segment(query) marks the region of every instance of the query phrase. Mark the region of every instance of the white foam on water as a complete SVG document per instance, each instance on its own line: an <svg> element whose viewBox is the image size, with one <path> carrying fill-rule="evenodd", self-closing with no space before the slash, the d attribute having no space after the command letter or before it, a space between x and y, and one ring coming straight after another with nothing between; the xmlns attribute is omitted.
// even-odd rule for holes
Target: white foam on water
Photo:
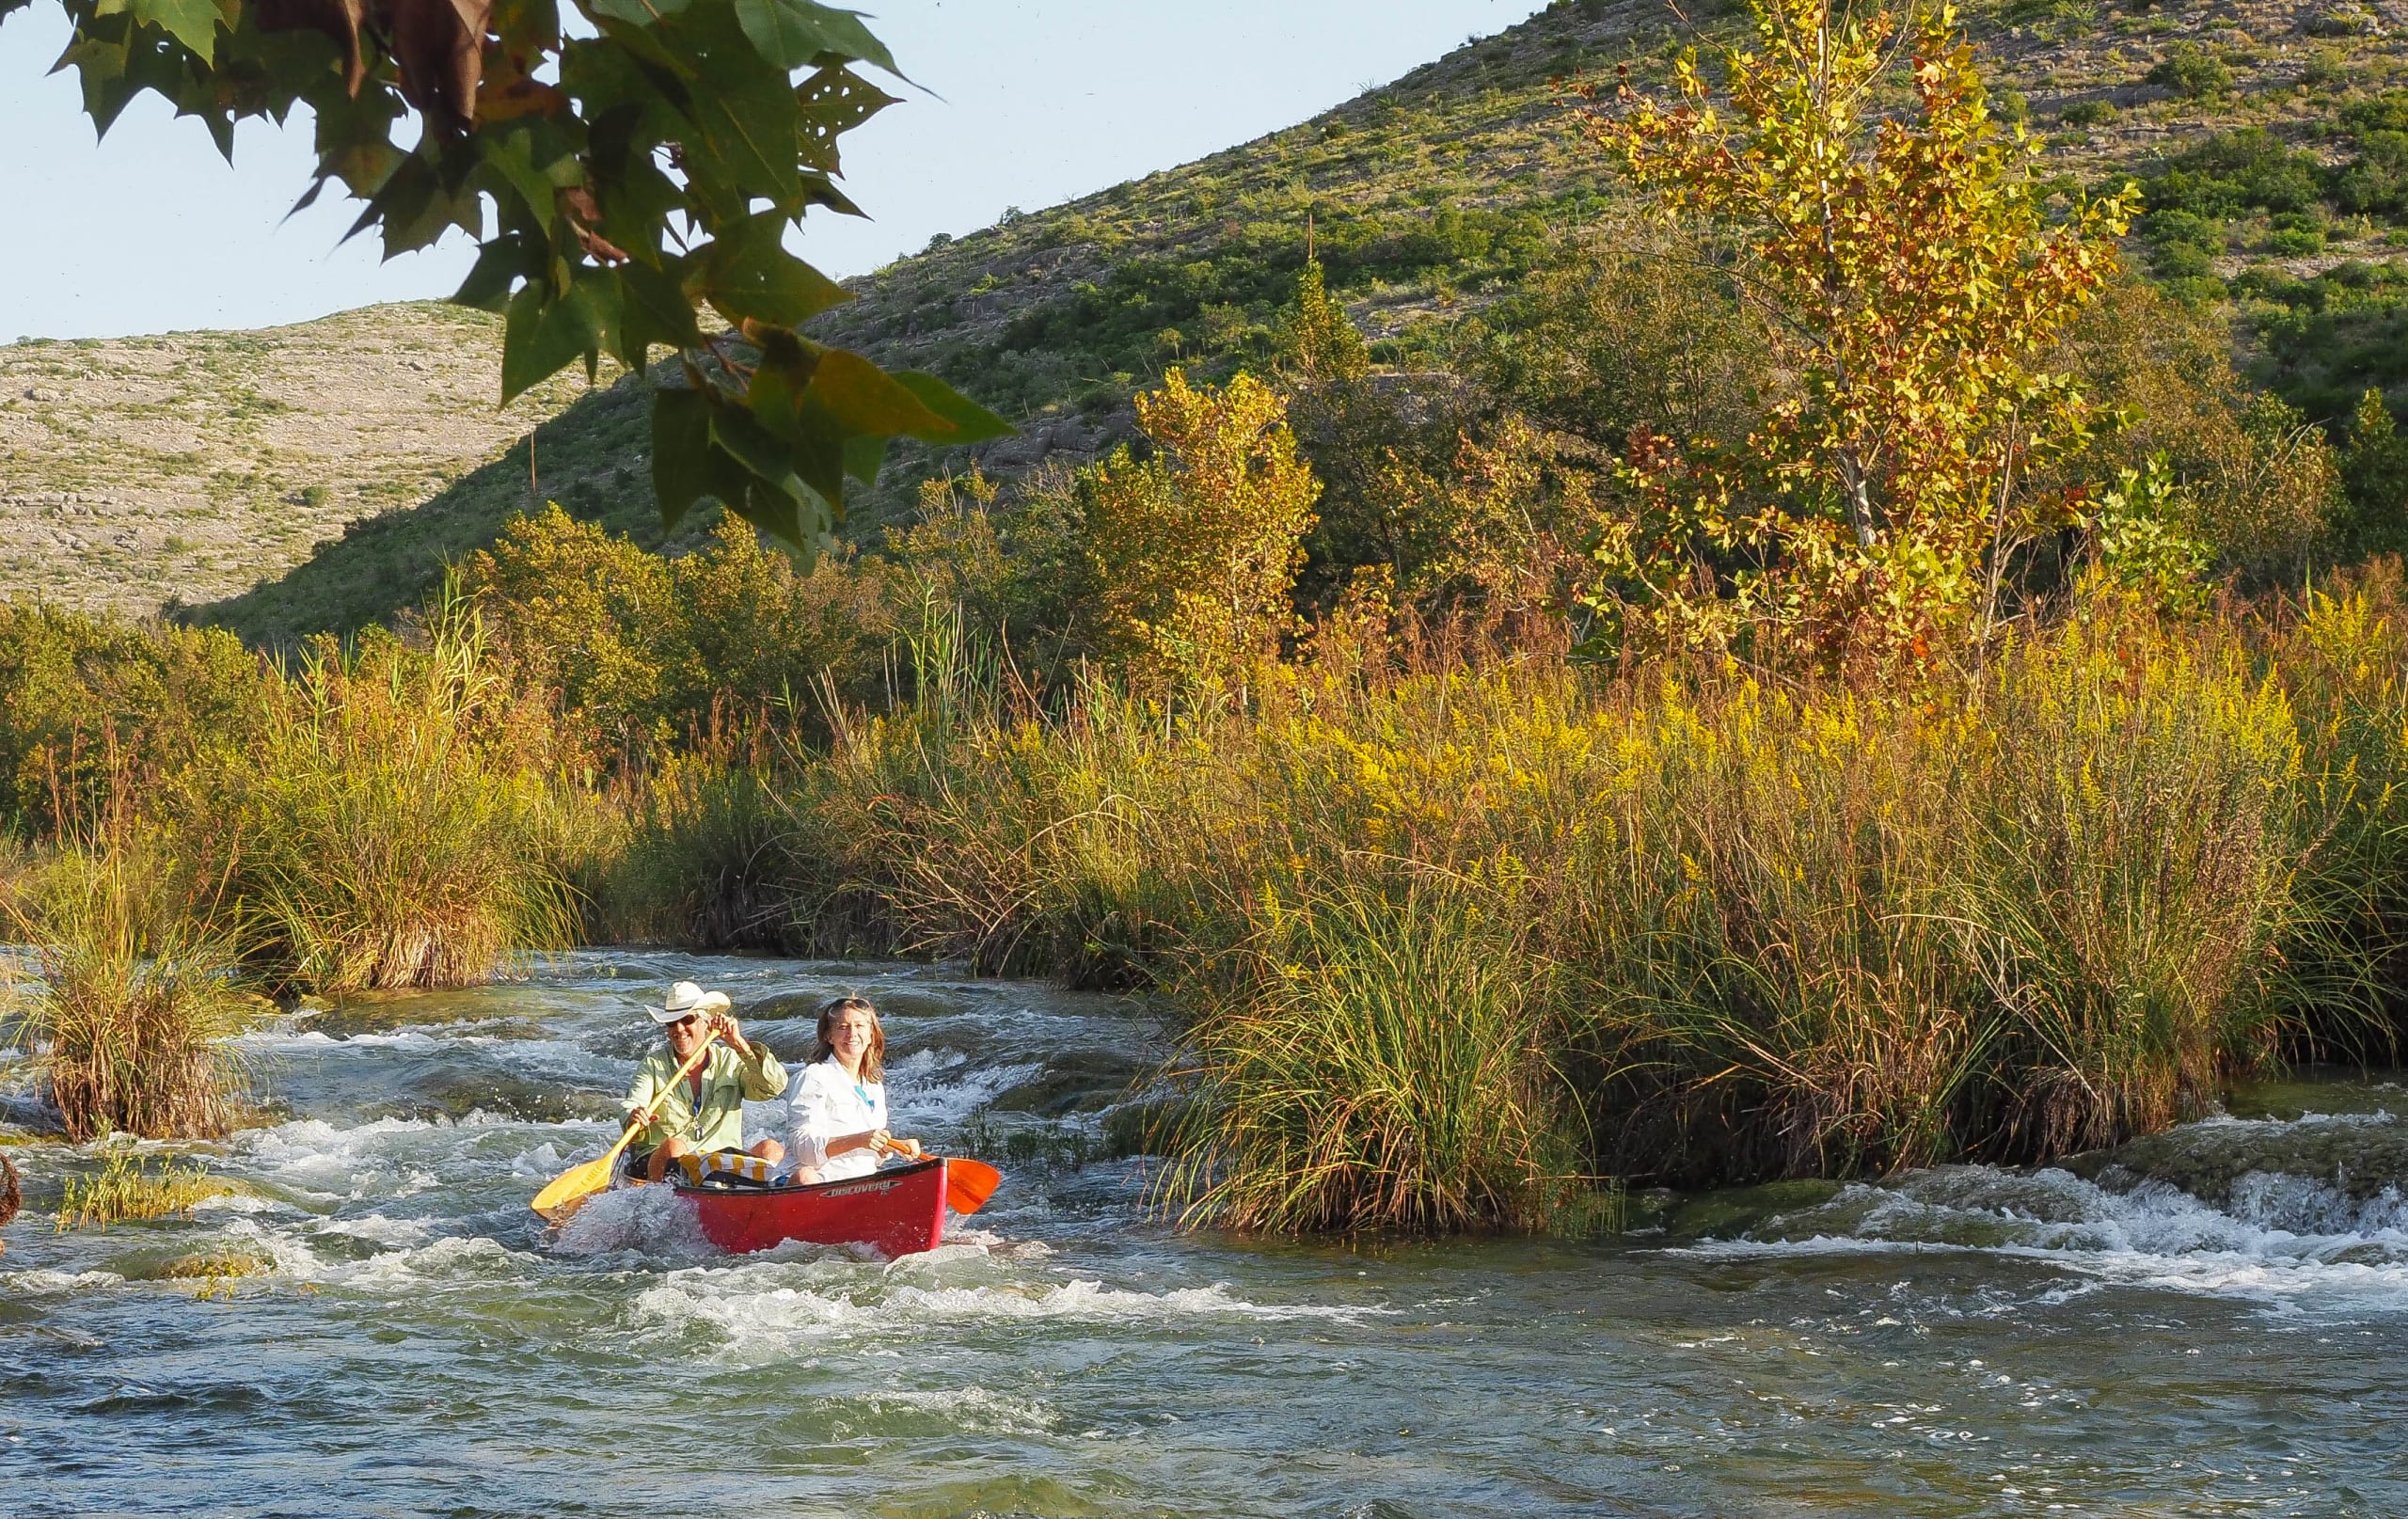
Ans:
<svg viewBox="0 0 2408 1519"><path fill-rule="evenodd" d="M726 1355L742 1362L770 1359L864 1339L884 1344L967 1327L1036 1323L1170 1328L1196 1321L1283 1321L1302 1319L1352 1324L1395 1310L1366 1306L1259 1304L1235 1295L1226 1283L1158 1292L1133 1291L1085 1278L1054 1283L1017 1281L965 1287L896 1284L847 1263L824 1260L806 1265L698 1268L676 1272L635 1299L632 1311L639 1323L655 1330L681 1333L702 1327L722 1339ZM781 1285L801 1275L809 1285Z"/></svg>
<svg viewBox="0 0 2408 1519"><path fill-rule="evenodd" d="M320 1235L338 1235L392 1248L405 1248L427 1244L434 1237L434 1226L427 1221L416 1219L397 1219L372 1213L363 1216L325 1222L314 1232Z"/></svg>
<svg viewBox="0 0 2408 1519"><path fill-rule="evenodd" d="M307 1216L306 1211L281 1200L246 1193L227 1193L205 1197L191 1205L190 1211L196 1216L214 1213L227 1213L240 1215L280 1214Z"/></svg>
<svg viewBox="0 0 2408 1519"><path fill-rule="evenodd" d="M92 1270L71 1274L43 1269L35 1269L14 1273L0 1273L0 1290L5 1290L5 1295L15 1297L49 1296L119 1287L127 1280L119 1274L103 1270Z"/></svg>
<svg viewBox="0 0 2408 1519"><path fill-rule="evenodd" d="M879 1415L898 1412L934 1416L963 1429L991 1433L1036 1434L1054 1432L1061 1427L1061 1416L1040 1401L1000 1395L979 1385L950 1389L883 1389L846 1400Z"/></svg>
<svg viewBox="0 0 2408 1519"><path fill-rule="evenodd" d="M1826 1204L1766 1221L1758 1238L1702 1242L1684 1252L1710 1257L1830 1256L1876 1253L1972 1253L2046 1261L2096 1281L2248 1300L2279 1309L2408 1311L2408 1204L2394 1187L2363 1200L2306 1178L2254 1172L2237 1181L2228 1211L2156 1180L2116 1193L2053 1168L2024 1176L1974 1165L1925 1172L1890 1186L1850 1185Z"/></svg>
<svg viewBox="0 0 2408 1519"><path fill-rule="evenodd" d="M999 1095L1041 1073L1043 1067L1036 1063L986 1064L956 1052L933 1050L917 1051L888 1067L887 1081L890 1105L897 1130L907 1131L917 1127L958 1126Z"/></svg>
<svg viewBox="0 0 2408 1519"><path fill-rule="evenodd" d="M315 1283L368 1292L414 1295L489 1286L525 1278L532 1262L493 1239L480 1236L449 1236L419 1246L382 1253L356 1262L323 1262L312 1258L295 1264L295 1272Z"/></svg>
<svg viewBox="0 0 2408 1519"><path fill-rule="evenodd" d="M587 1200L559 1229L550 1248L558 1255L572 1258L592 1258L624 1253L690 1260L719 1254L703 1233L695 1207L667 1186L646 1186L607 1191Z"/></svg>

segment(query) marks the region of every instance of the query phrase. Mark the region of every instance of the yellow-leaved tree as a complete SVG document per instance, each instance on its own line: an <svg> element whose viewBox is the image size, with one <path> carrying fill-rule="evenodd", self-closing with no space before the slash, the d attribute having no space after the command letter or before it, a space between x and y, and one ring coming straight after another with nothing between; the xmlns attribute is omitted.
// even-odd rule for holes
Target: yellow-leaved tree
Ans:
<svg viewBox="0 0 2408 1519"><path fill-rule="evenodd" d="M1296 451L1280 394L1244 373L1223 387L1194 387L1175 368L1163 388L1136 399L1137 422L1153 451L1141 460L1124 446L1082 480L1086 546L1099 584L1099 645L1140 688L1245 703L1259 689L1264 672L1277 665L1283 640L1299 630L1291 597L1320 486Z"/></svg>
<svg viewBox="0 0 2408 1519"><path fill-rule="evenodd" d="M1672 224L1722 237L1741 291L1764 311L1778 371L1795 378L1739 448L1641 431L1630 437L1624 472L1640 506L1608 530L1588 594L1609 641L1631 647L1715 647L1829 669L1930 663L1990 624L2019 519L2060 508L2024 491L2033 462L2084 438L2089 407L2069 379L2039 363L2112 270L2138 193L2131 187L2053 216L2030 166L2038 145L1990 116L1979 72L1950 6L1913 7L1910 21L1825 0L1755 0L1756 47L1727 55L1728 114L1716 104L1693 52L1675 63L1676 100L1663 104L1623 83L1616 110L1592 106L1587 127ZM1903 57L1913 105L1894 113L1884 96Z"/></svg>

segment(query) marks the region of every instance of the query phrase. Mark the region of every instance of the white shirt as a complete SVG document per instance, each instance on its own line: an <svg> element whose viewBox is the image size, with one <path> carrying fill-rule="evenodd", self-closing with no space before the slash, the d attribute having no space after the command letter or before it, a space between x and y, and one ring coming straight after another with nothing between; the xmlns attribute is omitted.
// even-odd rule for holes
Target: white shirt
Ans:
<svg viewBox="0 0 2408 1519"><path fill-rule="evenodd" d="M796 1085L789 1103L789 1157L798 1166L817 1168L824 1182L866 1176L879 1168L881 1156L867 1147L830 1157L827 1145L835 1138L888 1128L888 1112L882 1082L855 1082L832 1056L808 1067Z"/></svg>

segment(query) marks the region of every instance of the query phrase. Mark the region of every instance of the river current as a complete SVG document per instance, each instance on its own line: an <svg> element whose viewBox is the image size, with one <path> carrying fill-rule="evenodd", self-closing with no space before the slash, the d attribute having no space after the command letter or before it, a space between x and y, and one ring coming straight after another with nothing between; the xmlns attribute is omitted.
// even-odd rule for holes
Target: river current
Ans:
<svg viewBox="0 0 2408 1519"><path fill-rule="evenodd" d="M1143 1161L1101 1159L1109 1104L1162 1049L1130 1004L932 968L600 952L564 957L523 983L304 1012L243 1041L273 1121L194 1152L239 1190L181 1218L54 1234L60 1179L95 1152L17 1145L27 1201L0 1256L0 1515L1299 1515L1426 1519L1446 1515L2397 1515L2408 1512L2408 1206L2384 1167L2408 1163L2408 1094L2350 1084L2295 1089L2257 1117L2213 1119L2082 1174L1948 1167L1870 1186L1767 1188L1647 1215L1659 1229L1599 1241L1278 1244L1174 1231L1142 1210ZM887 1262L798 1245L741 1259L714 1254L661 1192L607 1196L553 1239L525 1205L546 1179L606 1144L617 1093L653 1031L640 1005L682 977L728 989L751 1034L799 1063L816 1002L839 990L868 994L885 1014L896 1130L1004 1163L1006 1185L934 1253ZM0 1119L29 1117L24 1060L0 1053ZM171 1263L219 1253L268 1264L247 1276L180 1277Z"/></svg>

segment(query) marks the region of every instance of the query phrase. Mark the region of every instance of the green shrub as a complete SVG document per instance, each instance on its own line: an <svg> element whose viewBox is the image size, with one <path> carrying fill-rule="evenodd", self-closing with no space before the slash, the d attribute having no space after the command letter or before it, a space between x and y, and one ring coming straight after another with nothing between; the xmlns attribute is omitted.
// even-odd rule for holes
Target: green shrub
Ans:
<svg viewBox="0 0 2408 1519"><path fill-rule="evenodd" d="M1191 1218L1275 1232L1544 1226L1577 1178L1579 1148L1568 1121L1575 1108L1553 1054L1564 1047L1547 973L1517 940L1512 905L1440 881L1407 881L1386 894L1354 881L1287 906L1265 900L1254 936L1212 974L1223 989L1204 995L1193 1058L1199 1084L1160 1196Z"/></svg>
<svg viewBox="0 0 2408 1519"><path fill-rule="evenodd" d="M149 795L197 762L244 743L275 676L227 632L140 625L110 615L94 616L40 604L0 602L0 827L40 837L92 820L127 785Z"/></svg>
<svg viewBox="0 0 2408 1519"><path fill-rule="evenodd" d="M591 729L606 753L637 757L720 728L816 728L823 680L840 699L864 700L881 674L879 654L892 626L883 585L873 568L825 554L807 576L739 519L726 518L705 548L672 561L596 525L573 518L554 505L537 516L514 516L500 539L464 562L461 585L521 679L557 694L566 713Z"/></svg>
<svg viewBox="0 0 2408 1519"><path fill-rule="evenodd" d="M2145 82L2170 89L2184 99L2196 100L2224 93L2232 86L2232 71L2223 61L2190 44L2177 44L2165 57L2150 69Z"/></svg>

